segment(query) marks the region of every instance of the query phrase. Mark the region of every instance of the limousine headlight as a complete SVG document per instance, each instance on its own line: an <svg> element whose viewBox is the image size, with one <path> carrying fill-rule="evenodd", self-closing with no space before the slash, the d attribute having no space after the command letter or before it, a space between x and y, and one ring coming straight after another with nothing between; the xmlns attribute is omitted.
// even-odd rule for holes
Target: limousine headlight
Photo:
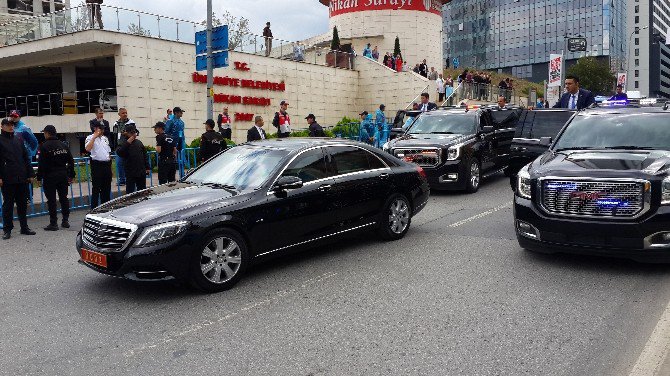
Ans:
<svg viewBox="0 0 670 376"><path fill-rule="evenodd" d="M530 164L525 166L518 172L517 179L517 186L516 193L519 197L527 199L531 199L531 180L530 176L529 169Z"/></svg>
<svg viewBox="0 0 670 376"><path fill-rule="evenodd" d="M661 204L664 205L670 205L670 175L663 180L662 185L662 197Z"/></svg>
<svg viewBox="0 0 670 376"><path fill-rule="evenodd" d="M140 247L144 247L168 241L173 239L187 229L189 222L185 221L181 221L177 222L170 222L151 226L143 230L143 231L135 243L135 246Z"/></svg>

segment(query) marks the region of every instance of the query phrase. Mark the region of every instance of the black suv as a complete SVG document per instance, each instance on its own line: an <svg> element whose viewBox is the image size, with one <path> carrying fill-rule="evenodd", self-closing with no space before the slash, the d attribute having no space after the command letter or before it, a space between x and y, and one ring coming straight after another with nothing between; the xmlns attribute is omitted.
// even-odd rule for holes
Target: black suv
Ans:
<svg viewBox="0 0 670 376"><path fill-rule="evenodd" d="M515 192L514 207L515 226L519 243L525 249L544 253L567 252L631 258L640 261L670 261L670 110L658 108L603 108L579 111L562 130L549 150L519 171Z"/></svg>
<svg viewBox="0 0 670 376"><path fill-rule="evenodd" d="M510 176L513 187L516 180L516 174L523 167L547 151L553 140L563 127L575 113L575 110L565 109L551 109L524 110L521 114L512 143L508 166L505 170L505 175Z"/></svg>
<svg viewBox="0 0 670 376"><path fill-rule="evenodd" d="M507 164L512 139L520 110L514 109L496 111L488 108L472 109L441 109L421 114L407 130L404 134L384 145L384 150L406 161L413 162L425 169L431 189L477 191L482 177L502 170ZM494 116L499 117L503 121L495 121Z"/></svg>

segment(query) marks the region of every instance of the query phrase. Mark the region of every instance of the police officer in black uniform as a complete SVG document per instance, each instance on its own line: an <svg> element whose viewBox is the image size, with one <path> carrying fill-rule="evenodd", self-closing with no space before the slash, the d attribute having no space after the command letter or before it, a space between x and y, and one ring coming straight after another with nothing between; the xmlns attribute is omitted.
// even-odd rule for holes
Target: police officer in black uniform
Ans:
<svg viewBox="0 0 670 376"><path fill-rule="evenodd" d="M204 123L206 126L206 132L202 134L201 138L200 153L200 161L204 162L211 158L222 150L226 148L226 143L224 137L219 133L214 130L215 124L214 119L209 119Z"/></svg>
<svg viewBox="0 0 670 376"><path fill-rule="evenodd" d="M70 228L69 221L70 207L68 197L68 188L75 176L73 156L67 146L58 139L56 128L52 125L47 125L43 131L46 141L39 147L39 158L37 178L42 181L43 190L47 199L48 209L50 217L50 224L43 229L46 231L57 231L59 228L57 222L57 210L56 193L61 205L62 218L61 227L66 228Z"/></svg>
<svg viewBox="0 0 670 376"><path fill-rule="evenodd" d="M156 150L158 154L158 176L159 184L163 184L176 181L176 168L175 164L177 151L175 140L165 133L165 124L159 121L153 127L156 134Z"/></svg>
<svg viewBox="0 0 670 376"><path fill-rule="evenodd" d="M28 227L27 218L28 183L32 182L34 174L28 152L22 141L14 135L14 123L4 118L1 122L0 147L0 187L3 199L2 207L3 227L3 240L10 239L13 226L13 210L15 203L21 228L21 234L28 235L33 235L37 234Z"/></svg>

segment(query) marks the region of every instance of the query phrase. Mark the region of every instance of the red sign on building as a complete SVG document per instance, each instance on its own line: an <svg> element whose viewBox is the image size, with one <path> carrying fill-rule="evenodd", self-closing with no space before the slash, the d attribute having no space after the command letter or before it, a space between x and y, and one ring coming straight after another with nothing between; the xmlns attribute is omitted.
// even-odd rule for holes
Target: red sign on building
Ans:
<svg viewBox="0 0 670 376"><path fill-rule="evenodd" d="M330 0L329 7L330 16L336 16L341 14L364 11L387 10L401 10L424 11L440 15L444 0Z"/></svg>

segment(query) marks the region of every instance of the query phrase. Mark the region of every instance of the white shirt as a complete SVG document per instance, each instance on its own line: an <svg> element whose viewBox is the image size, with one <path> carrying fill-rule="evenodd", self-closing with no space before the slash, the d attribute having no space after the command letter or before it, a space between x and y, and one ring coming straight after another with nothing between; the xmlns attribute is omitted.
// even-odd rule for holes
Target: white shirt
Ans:
<svg viewBox="0 0 670 376"><path fill-rule="evenodd" d="M437 92L440 93L445 93L445 82L443 79L439 78L436 80Z"/></svg>
<svg viewBox="0 0 670 376"><path fill-rule="evenodd" d="M428 110L428 103L424 103L426 104L422 104L421 109L422 112L427 112Z"/></svg>
<svg viewBox="0 0 670 376"><path fill-rule="evenodd" d="M572 105L573 97L574 95L574 109L577 109L578 107L579 91L578 91L574 94L569 93L570 95L570 97L568 103L568 109L573 109Z"/></svg>
<svg viewBox="0 0 670 376"><path fill-rule="evenodd" d="M262 140L266 139L265 138L265 134L262 128L263 127L259 127L256 125L254 125L256 128Z"/></svg>
<svg viewBox="0 0 670 376"><path fill-rule="evenodd" d="M106 162L110 161L111 148L110 147L109 142L106 136L101 136L96 138L94 142L93 147L90 153L91 159L97 161ZM93 137L92 134L87 137L85 141L85 145L88 145Z"/></svg>

